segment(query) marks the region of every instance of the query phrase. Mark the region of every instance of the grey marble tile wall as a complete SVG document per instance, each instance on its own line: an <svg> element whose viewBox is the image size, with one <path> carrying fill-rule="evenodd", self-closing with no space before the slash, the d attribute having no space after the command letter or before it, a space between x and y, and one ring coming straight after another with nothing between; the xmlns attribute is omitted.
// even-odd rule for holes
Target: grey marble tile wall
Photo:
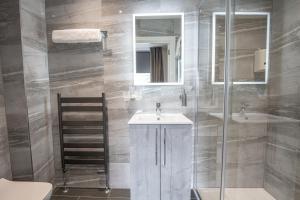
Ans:
<svg viewBox="0 0 300 200"><path fill-rule="evenodd" d="M54 44L51 39L53 30L73 28L96 28L103 29L100 24L102 10L101 9L102 1L98 0L90 0L84 1L78 0L72 1L50 0L46 0L46 13L47 25L48 47L49 72L50 80L52 117L53 125L54 156L56 175L56 184L62 184L62 175L60 155L60 149L58 125L57 104L57 93L61 93L64 96L100 96L104 89L104 65L102 47L100 43L92 44ZM89 187L97 187L103 183L103 177L99 177L95 168L78 167L69 171L67 178L68 185L72 186Z"/></svg>
<svg viewBox="0 0 300 200"><path fill-rule="evenodd" d="M209 113L223 113L223 85L211 85L211 78L212 27L212 12L225 12L225 1L201 1L200 7L199 26L199 75L198 79L199 83L197 92L198 98L197 106L198 110L197 117L197 124L198 134L195 143L195 184L199 188L212 187L220 187L221 163L222 121L212 117ZM256 124L243 124L231 123L227 141L228 150L227 154L228 158L226 165L226 187L263 187L263 181L265 157L265 148L267 140L267 124L258 125ZM231 94L231 113L239 113L242 102L251 105L247 108L247 112L267 112L267 87L262 85L234 85ZM267 0L261 1L257 0L249 1L243 0L235 1L236 11L272 11L272 0ZM238 39L233 36L233 40ZM243 42L237 40L234 42ZM236 64L232 67L238 67Z"/></svg>
<svg viewBox="0 0 300 200"><path fill-rule="evenodd" d="M61 169L60 164L58 131L57 126L57 116L56 93L61 92L63 96L96 96L103 92L107 95L109 118L109 123L111 186L129 188L129 138L127 122L137 110L154 111L155 101L161 101L163 112L174 111L180 111L186 113L189 117L194 118L195 79L197 78L198 18L198 1L191 0L187 1L180 0L172 1L132 1L110 0L67 1L47 0L46 6L49 50L49 63L51 94L51 100L53 116L53 126L55 161L55 165L57 172L57 182L61 184L60 173ZM141 99L126 101L123 96L123 92L128 92L133 83L133 62L132 13L146 13L157 12L185 12L186 20L185 28L186 34L185 40L186 44L185 55L186 55L185 86L141 87L133 87L141 95ZM65 28L98 28L108 32L108 47L111 53L103 52L100 44L75 45L53 44L51 40L51 30ZM68 181L71 186L78 186L97 187L103 179L97 177L93 170L72 170ZM188 91L188 107L182 109L179 96L183 87Z"/></svg>
<svg viewBox="0 0 300 200"><path fill-rule="evenodd" d="M48 56L45 11L45 0L21 0L20 3L21 31L22 45L24 84L27 102L29 127L31 150L32 158L33 176L35 181L49 181L53 179L54 175L54 160L53 151L52 126L50 100L49 74L48 69Z"/></svg>
<svg viewBox="0 0 300 200"><path fill-rule="evenodd" d="M270 77L268 89L269 101L269 112L276 115L284 116L300 120L300 70L299 66L300 40L299 32L300 26L300 17L299 12L300 6L300 2L295 0L287 1L273 0L272 27L272 46L270 60ZM300 123L280 123L276 124L269 124L268 129L268 137L265 172L265 181L264 186L276 199L285 200L299 199L300 193L300 158L300 137L299 133L300 127Z"/></svg>
<svg viewBox="0 0 300 200"><path fill-rule="evenodd" d="M1 68L1 58L0 60L0 178L2 178L11 179L12 177L10 160L10 156L8 139L7 128L6 118L5 107L4 96L3 92L4 92Z"/></svg>
<svg viewBox="0 0 300 200"><path fill-rule="evenodd" d="M25 180L50 181L54 175L52 141L50 106L50 96L48 66L45 20L45 7L44 0L21 1L17 0L11 1L1 1L0 5L2 16L1 14L0 47L0 52L2 63L2 67L6 112L12 171L13 180Z"/></svg>
<svg viewBox="0 0 300 200"><path fill-rule="evenodd" d="M13 179L18 180L32 180L32 169L30 145L27 110L27 104L24 87L23 59L22 54L20 17L19 2L18 0L5 0L0 2L1 16L0 14L1 21L0 36L0 52L2 64L2 70L4 89L4 93L6 112L8 135Z"/></svg>

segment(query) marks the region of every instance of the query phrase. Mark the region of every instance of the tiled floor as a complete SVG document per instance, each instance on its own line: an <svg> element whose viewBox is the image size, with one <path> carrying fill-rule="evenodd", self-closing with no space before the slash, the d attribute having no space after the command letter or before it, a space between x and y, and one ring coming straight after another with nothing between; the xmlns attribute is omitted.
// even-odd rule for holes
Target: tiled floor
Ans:
<svg viewBox="0 0 300 200"><path fill-rule="evenodd" d="M96 189L87 189L75 188L69 189L68 193L63 193L63 188L56 188L53 193L51 200L98 200L96 199L103 200L130 200L130 194L129 190L123 189L115 189L111 190L111 193L107 194L106 194L104 190Z"/></svg>
<svg viewBox="0 0 300 200"><path fill-rule="evenodd" d="M267 191L262 188L227 188L225 191L225 200L276 200L275 198L270 195ZM201 195L202 200L219 200L220 194L220 190L215 188L201 188L203 189L199 189L200 197Z"/></svg>
<svg viewBox="0 0 300 200"><path fill-rule="evenodd" d="M112 189L110 194L105 194L104 190L94 189L85 189L75 188L69 189L68 193L63 193L63 188L56 188L53 193L51 200L130 200L130 191L126 189ZM196 200L196 199L192 194L191 200Z"/></svg>

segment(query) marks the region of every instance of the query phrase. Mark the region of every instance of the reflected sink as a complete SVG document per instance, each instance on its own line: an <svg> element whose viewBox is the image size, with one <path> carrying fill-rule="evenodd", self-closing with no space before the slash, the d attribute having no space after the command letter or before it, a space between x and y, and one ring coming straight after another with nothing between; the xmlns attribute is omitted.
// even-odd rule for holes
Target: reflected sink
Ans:
<svg viewBox="0 0 300 200"><path fill-rule="evenodd" d="M281 116L271 115L273 114L257 113L245 113L245 115L241 115L240 113L233 113L232 116L232 120L238 123L289 123L287 122L294 123L298 123L300 122L299 120ZM210 115L216 117L220 119L223 119L223 113L210 113Z"/></svg>
<svg viewBox="0 0 300 200"><path fill-rule="evenodd" d="M158 116L155 114L157 113L137 113L133 115L133 117L129 120L128 124L130 125L137 124L193 124L193 122L181 113L162 113L159 118L158 120Z"/></svg>

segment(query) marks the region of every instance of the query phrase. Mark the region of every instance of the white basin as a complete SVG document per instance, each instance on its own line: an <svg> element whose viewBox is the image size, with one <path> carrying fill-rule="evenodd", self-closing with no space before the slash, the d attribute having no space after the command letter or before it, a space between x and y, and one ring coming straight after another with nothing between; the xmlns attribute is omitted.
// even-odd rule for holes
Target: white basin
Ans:
<svg viewBox="0 0 300 200"><path fill-rule="evenodd" d="M133 117L129 120L128 124L130 125L137 124L193 124L193 122L181 113L162 113L158 120L158 116L154 113L137 113L133 115Z"/></svg>
<svg viewBox="0 0 300 200"><path fill-rule="evenodd" d="M232 116L232 120L239 123L285 123L289 122L294 123L299 123L300 121L300 120L290 118L286 117L273 115L269 114L261 113L245 113L245 115L241 115L240 113L233 113ZM220 119L223 119L223 113L210 113L210 115L216 117Z"/></svg>

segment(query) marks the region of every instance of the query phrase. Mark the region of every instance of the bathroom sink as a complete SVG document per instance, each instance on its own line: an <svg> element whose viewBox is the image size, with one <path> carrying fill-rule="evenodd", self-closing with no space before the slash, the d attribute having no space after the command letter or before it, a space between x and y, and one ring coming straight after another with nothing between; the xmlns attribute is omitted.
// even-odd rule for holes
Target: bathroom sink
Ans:
<svg viewBox="0 0 300 200"><path fill-rule="evenodd" d="M286 117L273 115L272 114L258 113L245 113L245 115L241 115L240 113L233 113L232 116L232 120L238 123L285 123L289 122L294 123L299 123L300 121L300 120L298 120ZM223 113L210 113L210 115L216 117L220 119L223 119Z"/></svg>
<svg viewBox="0 0 300 200"><path fill-rule="evenodd" d="M135 124L193 124L193 122L181 113L162 113L159 118L156 114L157 113L137 113L133 115L133 117L129 120L128 124L130 125Z"/></svg>

